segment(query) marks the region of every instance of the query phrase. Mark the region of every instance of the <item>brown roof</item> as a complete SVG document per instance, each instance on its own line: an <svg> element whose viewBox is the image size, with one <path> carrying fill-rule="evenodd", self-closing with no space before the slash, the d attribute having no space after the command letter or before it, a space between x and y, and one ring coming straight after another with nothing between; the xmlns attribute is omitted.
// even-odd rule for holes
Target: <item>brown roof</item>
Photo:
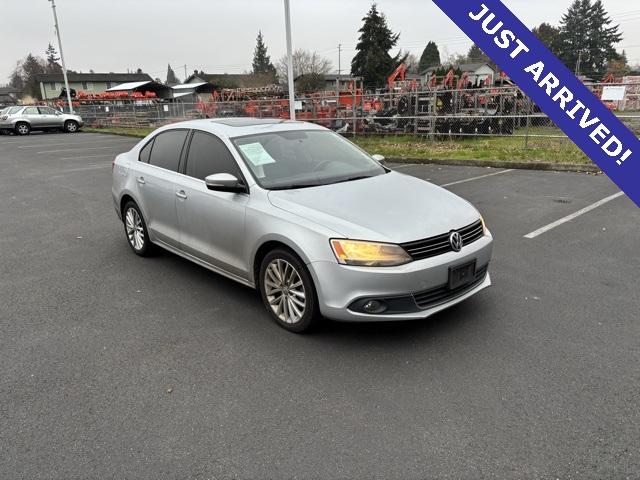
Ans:
<svg viewBox="0 0 640 480"><path fill-rule="evenodd" d="M82 73L68 72L67 75L69 82L102 82L121 83L141 81L154 81L148 74L130 73ZM57 73L53 74L39 74L35 76L38 82L55 82L62 83L64 78L62 73Z"/></svg>

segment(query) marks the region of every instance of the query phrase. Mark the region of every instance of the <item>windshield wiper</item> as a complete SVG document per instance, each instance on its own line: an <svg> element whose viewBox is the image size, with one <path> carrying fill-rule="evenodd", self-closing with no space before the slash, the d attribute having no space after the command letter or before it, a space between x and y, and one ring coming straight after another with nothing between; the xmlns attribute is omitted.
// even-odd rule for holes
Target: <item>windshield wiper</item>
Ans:
<svg viewBox="0 0 640 480"><path fill-rule="evenodd" d="M368 178L372 178L372 176L370 175L358 175L360 176L355 176L340 180L333 182L329 184L334 184L347 182L359 180Z"/></svg>
<svg viewBox="0 0 640 480"><path fill-rule="evenodd" d="M303 184L305 183L301 183L299 184L291 184L273 187L270 188L270 190L286 190L291 189L306 188L315 187L323 185L326 185L323 183L311 183Z"/></svg>

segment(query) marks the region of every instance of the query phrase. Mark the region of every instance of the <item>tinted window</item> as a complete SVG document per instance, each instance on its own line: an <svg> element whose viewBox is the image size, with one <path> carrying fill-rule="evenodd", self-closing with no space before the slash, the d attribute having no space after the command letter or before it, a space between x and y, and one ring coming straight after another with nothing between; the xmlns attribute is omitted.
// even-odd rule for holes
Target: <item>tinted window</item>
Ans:
<svg viewBox="0 0 640 480"><path fill-rule="evenodd" d="M139 161L146 163L149 163L150 155L154 141L153 139L147 143L141 150L139 156Z"/></svg>
<svg viewBox="0 0 640 480"><path fill-rule="evenodd" d="M27 109L26 107L23 113L23 114L28 115L38 115L39 113L37 107L28 107Z"/></svg>
<svg viewBox="0 0 640 480"><path fill-rule="evenodd" d="M153 165L177 172L178 170L181 152L187 134L187 130L171 130L157 135L154 140L149 163Z"/></svg>
<svg viewBox="0 0 640 480"><path fill-rule="evenodd" d="M235 160L226 146L221 140L212 135L196 131L192 138L190 146L186 169L186 174L192 177L204 180L208 176L212 174L223 173L229 173L241 179L241 175L239 169Z"/></svg>
<svg viewBox="0 0 640 480"><path fill-rule="evenodd" d="M52 115L56 112L52 109L48 107L38 107L40 114Z"/></svg>

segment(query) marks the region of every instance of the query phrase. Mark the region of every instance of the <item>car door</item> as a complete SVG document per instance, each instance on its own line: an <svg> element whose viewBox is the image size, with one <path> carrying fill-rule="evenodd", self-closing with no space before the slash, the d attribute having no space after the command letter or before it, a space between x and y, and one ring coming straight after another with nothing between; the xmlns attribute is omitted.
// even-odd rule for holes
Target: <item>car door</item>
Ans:
<svg viewBox="0 0 640 480"><path fill-rule="evenodd" d="M141 150L138 162L135 167L136 182L140 201L150 235L154 241L158 240L179 249L179 233L176 209L176 186L182 153L188 130L184 129L175 129L162 132L157 135Z"/></svg>
<svg viewBox="0 0 640 480"><path fill-rule="evenodd" d="M229 173L244 181L243 177L235 159L223 141L213 134L195 130L189 143L183 177L177 191L177 207L181 244L184 251L228 272L246 278L248 270L244 254L245 212L249 197L247 193L240 193L213 191L208 189L204 180L207 176L218 173Z"/></svg>
<svg viewBox="0 0 640 480"><path fill-rule="evenodd" d="M43 128L44 126L43 122L44 120L37 107L26 107L22 113L22 117L29 122L33 129Z"/></svg>
<svg viewBox="0 0 640 480"><path fill-rule="evenodd" d="M62 117L59 113L53 109L49 107L38 107L39 112L41 117L42 127L61 127L63 126L61 121Z"/></svg>

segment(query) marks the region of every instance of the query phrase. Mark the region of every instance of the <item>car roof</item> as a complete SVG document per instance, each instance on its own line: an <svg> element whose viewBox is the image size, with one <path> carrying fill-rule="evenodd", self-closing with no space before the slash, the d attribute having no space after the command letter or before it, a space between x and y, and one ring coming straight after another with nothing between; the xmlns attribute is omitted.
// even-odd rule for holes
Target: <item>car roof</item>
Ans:
<svg viewBox="0 0 640 480"><path fill-rule="evenodd" d="M298 130L327 130L323 127L312 123L306 122L267 118L235 117L230 118L208 119L192 120L176 123L163 127L163 130L175 128L185 128L196 129L210 132L220 136L231 138L263 133Z"/></svg>

